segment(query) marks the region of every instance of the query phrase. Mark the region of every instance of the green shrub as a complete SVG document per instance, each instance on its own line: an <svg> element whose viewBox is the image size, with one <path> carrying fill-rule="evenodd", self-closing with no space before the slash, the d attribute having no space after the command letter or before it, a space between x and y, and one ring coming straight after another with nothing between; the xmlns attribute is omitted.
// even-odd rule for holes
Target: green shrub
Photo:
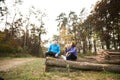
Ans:
<svg viewBox="0 0 120 80"><path fill-rule="evenodd" d="M15 48L6 44L0 44L0 53L13 53L17 52L17 48Z"/></svg>

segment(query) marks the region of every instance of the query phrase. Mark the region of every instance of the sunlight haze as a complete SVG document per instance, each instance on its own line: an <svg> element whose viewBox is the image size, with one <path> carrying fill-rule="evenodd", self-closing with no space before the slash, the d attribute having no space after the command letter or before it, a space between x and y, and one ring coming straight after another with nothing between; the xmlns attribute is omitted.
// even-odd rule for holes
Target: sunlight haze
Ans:
<svg viewBox="0 0 120 80"><path fill-rule="evenodd" d="M45 22L45 26L47 29L47 33L48 31L47 35L45 35L44 34L43 39L49 39L50 37L50 40L53 34L58 34L57 29L57 22L55 20L60 13L65 12L67 14L71 11L73 11L77 13L78 15L82 9L82 8L86 8L88 15L90 11L93 6L98 0L31 0L28 4L28 0L24 0L24 4L22 4L26 6L26 7L30 6L29 7L33 5L39 9L40 9L46 12L47 16L47 18Z"/></svg>
<svg viewBox="0 0 120 80"><path fill-rule="evenodd" d="M21 6L20 4L20 8L23 14L27 15L30 7L33 6L38 9L46 13L47 15L44 19L45 26L47 33L47 34L42 36L42 40L49 39L53 38L52 37L52 35L57 34L58 34L57 27L57 22L55 21L58 15L63 12L67 14L71 11L77 12L75 13L79 15L80 12L84 7L87 13L86 16L88 15L95 4L98 0L23 0L23 2ZM9 6L13 5L8 3L12 2L9 0L5 2L8 4L9 4Z"/></svg>

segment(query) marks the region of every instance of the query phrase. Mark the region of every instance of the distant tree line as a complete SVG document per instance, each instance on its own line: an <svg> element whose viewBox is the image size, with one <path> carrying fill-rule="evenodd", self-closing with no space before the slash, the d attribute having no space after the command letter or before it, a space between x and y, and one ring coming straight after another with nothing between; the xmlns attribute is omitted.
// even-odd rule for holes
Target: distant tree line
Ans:
<svg viewBox="0 0 120 80"><path fill-rule="evenodd" d="M98 49L109 49L120 50L120 4L120 0L102 0L97 2L93 10L92 10L90 15L85 19L84 18L86 11L85 13L85 8L84 8L81 10L79 15L78 15L73 11L71 11L67 16L65 13L61 13L57 18L56 20L58 23L58 29L61 33L62 32L59 36L59 38L63 41L64 41L63 45L70 41L75 41L77 43L78 51L78 52L83 53L96 53ZM71 35L74 37L68 37L67 41L64 36L66 35L67 36ZM65 31L65 30L67 30L66 34Z"/></svg>
<svg viewBox="0 0 120 80"><path fill-rule="evenodd" d="M46 29L45 31L43 20L42 20L46 15L45 13L41 11L36 9L36 8L32 6L29 10L28 14L26 15L25 15L20 11L18 6L22 4L22 1L20 0L15 0L15 2L9 4L12 4L12 10L14 11L10 11L11 9L11 8L7 6L6 1L2 0L0 0L0 4L4 5L2 6L0 6L0 18L1 28L2 26L2 25L6 27L1 31L0 32L0 54L3 55L6 53L10 54L14 53L15 54L19 54L24 53L24 54L28 53L35 56L42 57L43 57L43 50L42 48L44 43L41 40L41 35L46 33ZM36 22L33 22L34 21Z"/></svg>
<svg viewBox="0 0 120 80"><path fill-rule="evenodd" d="M70 43L71 41L75 41L77 45L78 51L80 53L96 53L98 49L109 49L120 50L120 5L120 0L100 0L102 1L98 1L95 6L91 12L89 16L88 15L86 19L85 20L86 10L84 7L80 12L78 16L74 11L70 11L68 15L65 13L60 13L56 20L58 23L58 30L60 34L61 35L56 35L52 37L59 39L59 41L62 49L64 45ZM10 7L7 6L6 1L7 0L0 0L0 10L0 24L6 27L1 31L0 32L0 54L9 53L29 53L36 56L43 56L43 44L48 41L42 42L41 39L41 35L46 33L44 26L43 18L47 15L45 13L39 10L32 6L29 10L29 13L26 15L22 15L24 14L20 11L18 6L22 4L22 0L14 0L16 1L10 4L14 5L12 7L12 12L10 8ZM33 22L33 18L34 20L36 22Z"/></svg>

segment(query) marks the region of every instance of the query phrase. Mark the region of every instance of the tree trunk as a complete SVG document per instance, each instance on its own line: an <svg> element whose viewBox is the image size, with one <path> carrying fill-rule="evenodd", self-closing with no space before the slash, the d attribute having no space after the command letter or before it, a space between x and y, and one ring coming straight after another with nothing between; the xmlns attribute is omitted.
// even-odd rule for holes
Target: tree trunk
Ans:
<svg viewBox="0 0 120 80"><path fill-rule="evenodd" d="M116 39L115 34L113 30L113 42L112 40L113 44L113 47L116 51L117 49L117 45L116 41L115 37Z"/></svg>
<svg viewBox="0 0 120 80"><path fill-rule="evenodd" d="M105 49L104 44L105 46L104 42L103 37L100 37L101 45L102 49ZM101 32L103 33L101 34L102 36L104 32L103 31L103 27Z"/></svg>
<svg viewBox="0 0 120 80"><path fill-rule="evenodd" d="M108 71L120 73L120 65L105 64L92 63L88 62L82 62L72 61L68 61L60 59L51 58L47 58L46 61L46 72L48 68L49 70L49 66L52 67L50 66L57 67L63 67L67 69L67 68L71 69L84 70L88 70L103 71Z"/></svg>
<svg viewBox="0 0 120 80"><path fill-rule="evenodd" d="M93 42L94 44L94 53L98 52L97 51L96 46L96 42L95 38Z"/></svg>
<svg viewBox="0 0 120 80"><path fill-rule="evenodd" d="M86 51L86 47L87 43L85 39L84 38L83 45L83 52L85 55Z"/></svg>
<svg viewBox="0 0 120 80"><path fill-rule="evenodd" d="M118 50L120 50L120 37L120 33L118 33L118 34L117 38L118 36L117 44L118 46L116 47L119 47ZM120 29L119 28L119 30L120 30Z"/></svg>
<svg viewBox="0 0 120 80"><path fill-rule="evenodd" d="M89 51L92 52L92 44L90 40L89 41Z"/></svg>
<svg viewBox="0 0 120 80"><path fill-rule="evenodd" d="M38 54L39 56L37 57L44 57L41 45L41 31L39 34L39 44L38 48L39 46Z"/></svg>

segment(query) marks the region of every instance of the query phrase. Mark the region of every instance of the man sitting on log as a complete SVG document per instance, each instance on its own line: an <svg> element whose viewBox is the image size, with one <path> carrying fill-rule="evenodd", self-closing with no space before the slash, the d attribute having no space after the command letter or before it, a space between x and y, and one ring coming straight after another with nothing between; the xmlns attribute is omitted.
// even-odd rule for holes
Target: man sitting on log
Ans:
<svg viewBox="0 0 120 80"><path fill-rule="evenodd" d="M74 42L71 42L70 47L71 48L67 48L66 51L66 56L61 55L61 57L65 60L73 60L71 61L77 60L77 57L78 55L76 46Z"/></svg>
<svg viewBox="0 0 120 80"><path fill-rule="evenodd" d="M46 52L45 57L52 56L50 57L58 58L58 56L60 53L60 47L58 43L57 44L57 40L54 40L53 42L48 49L48 52Z"/></svg>

